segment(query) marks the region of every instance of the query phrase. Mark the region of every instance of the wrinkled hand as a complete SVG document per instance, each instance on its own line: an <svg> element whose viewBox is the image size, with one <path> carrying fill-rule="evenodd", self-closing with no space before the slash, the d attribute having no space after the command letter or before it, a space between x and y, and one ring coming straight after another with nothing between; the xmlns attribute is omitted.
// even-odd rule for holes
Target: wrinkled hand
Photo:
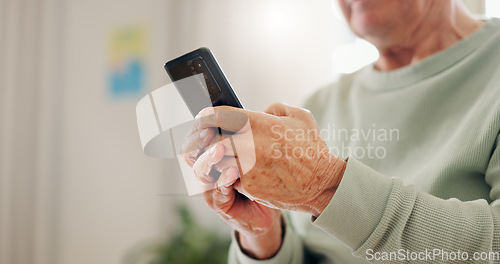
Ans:
<svg viewBox="0 0 500 264"><path fill-rule="evenodd" d="M215 127L220 127L225 130L239 132L232 136L236 146L243 146L236 152L245 153L255 151L255 165L237 181L234 174L230 173L235 183L234 188L249 198L261 204L274 208L307 212L315 216L319 215L329 202L339 184L346 166L344 161L330 154L313 117L308 111L277 103L272 105L263 113L228 107L205 108L199 115L208 117L197 120L196 130L200 131L206 128ZM208 167L215 166L224 171L236 173L232 168L234 163L227 165L213 159L203 159L199 158L194 164L195 174L205 178ZM223 151L229 155L233 155L231 144L226 140L219 143L225 148L214 148L215 155L223 155ZM243 112L248 119L248 124L238 131L231 130ZM253 135L253 144L248 144L248 135L251 131ZM239 159L240 163L244 164L245 160Z"/></svg>
<svg viewBox="0 0 500 264"><path fill-rule="evenodd" d="M238 180L239 174L236 158L228 141L228 135L220 135L215 128L203 128L196 126L201 123L205 124L205 121L194 125L189 134L184 141L180 151L187 164L194 168L195 174L205 191L204 196L207 205L214 211L232 228L238 232L240 245L247 254L258 259L266 259L272 257L280 248L282 242L281 211L274 209L250 200L234 190L232 185ZM245 115L240 115L238 120L233 120L227 129L241 131L248 120L244 118L244 123L238 121ZM239 140L246 137L239 136Z"/></svg>
<svg viewBox="0 0 500 264"><path fill-rule="evenodd" d="M255 151L256 163L250 171L241 176L234 186L238 191L253 200L270 207L282 209L306 212L318 217L331 199L341 180L346 163L342 160L330 154L313 117L309 111L277 103L270 106L265 113L261 113L228 107L206 108L199 115L213 113L212 118L201 119L197 125L199 129L218 126L228 130L233 122L235 115L245 113L249 121L249 128L233 136L234 140L238 143L239 138L245 138L244 134L251 130L253 134L254 145L242 143L243 146L255 146L255 149L241 149L237 151L243 153ZM226 150L232 147L225 142L223 142Z"/></svg>
<svg viewBox="0 0 500 264"><path fill-rule="evenodd" d="M200 112L190 135L186 140L183 147L185 153L184 158L193 169L197 178L205 187L204 197L208 205L222 217L229 225L242 234L240 242L244 248L247 240L249 252L260 258L273 254L261 254L265 244L271 243L272 248L278 249L281 242L280 213L278 209L283 209L307 212L317 217L329 202L340 182L346 163L330 154L313 117L308 111L280 104L273 104L263 113L256 112L225 106L205 109ZM222 136L215 132L217 127L236 134ZM247 153L255 153L255 160L244 159ZM252 168L239 176L238 168ZM233 143L227 139L232 136ZM233 145L238 147L233 152Z"/></svg>

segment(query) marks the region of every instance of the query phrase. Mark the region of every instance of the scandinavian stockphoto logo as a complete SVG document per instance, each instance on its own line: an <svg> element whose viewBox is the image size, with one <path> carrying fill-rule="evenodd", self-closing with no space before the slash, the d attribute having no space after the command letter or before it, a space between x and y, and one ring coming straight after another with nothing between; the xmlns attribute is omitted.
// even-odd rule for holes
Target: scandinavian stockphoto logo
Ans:
<svg viewBox="0 0 500 264"><path fill-rule="evenodd" d="M247 116L240 112L232 111L222 112L215 115L213 109L207 108L202 116L198 116L194 119L184 102L176 87L187 88L197 93L208 95L204 78L196 75L168 84L151 92L139 101L136 107L137 121L142 148L145 154L152 157L165 158L177 158L182 176L189 195L198 194L215 187L215 183L221 173L216 169L223 170L225 163L237 168L240 176L251 170L256 161L252 130ZM191 157L197 158L212 146L219 142L225 146L225 155L222 161L209 172L213 180L214 185L202 184L192 168L193 164ZM197 140L192 136L201 129L209 126L215 132L215 136L208 146L200 150L195 142L190 145L188 141ZM201 108L212 106L211 99L207 96L197 101ZM221 117L225 120L224 129L219 129ZM223 181L217 184L225 184Z"/></svg>
<svg viewBox="0 0 500 264"><path fill-rule="evenodd" d="M277 159L286 158L305 158L310 159L315 157L319 153L326 152L319 145L309 146L305 148L300 146L292 146L287 142L294 142L307 141L312 142L320 140L329 143L326 153L330 153L337 157L343 158L352 157L358 159L385 159L388 153L387 142L400 141L400 130L396 128L389 129L380 127L373 123L371 127L361 128L342 128L338 127L334 124L328 124L323 129L288 129L283 131L275 127L271 128L273 143L270 145L271 149L272 157Z"/></svg>

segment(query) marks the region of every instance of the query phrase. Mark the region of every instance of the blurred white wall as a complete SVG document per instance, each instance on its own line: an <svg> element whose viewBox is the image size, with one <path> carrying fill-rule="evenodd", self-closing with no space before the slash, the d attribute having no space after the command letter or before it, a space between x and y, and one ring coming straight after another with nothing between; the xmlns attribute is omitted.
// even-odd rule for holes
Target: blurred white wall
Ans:
<svg viewBox="0 0 500 264"><path fill-rule="evenodd" d="M64 56L62 62L64 66L62 100L62 110L59 211L60 215L57 242L57 263L119 263L125 252L141 241L162 236L161 227L171 223L161 221L161 213L165 208L164 200L159 197L164 176L163 161L146 157L141 151L135 117L135 105L140 97L124 98L114 98L107 87L110 70L110 35L121 28L142 26L147 30L146 66L146 84L153 87L162 85L166 80L162 67L166 50L167 2L158 0L145 1L97 0L81 1L72 0L64 2Z"/></svg>
<svg viewBox="0 0 500 264"><path fill-rule="evenodd" d="M60 2L51 0L47 0L42 3L35 0L2 0L0 4L0 263L45 263L50 259L54 248L55 235L52 227L54 219L56 183L55 162L57 156L53 146L56 141L57 116L52 105L58 105L55 93L58 79L55 75L58 61L54 59L59 54L60 40L58 32Z"/></svg>
<svg viewBox="0 0 500 264"><path fill-rule="evenodd" d="M109 53L109 35L117 28L144 25L149 31L146 64L148 85L155 86L165 83L166 77L161 67L165 58L167 1L112 1L2 0L0 4L0 110L0 264L51 263L120 263L125 253L139 242L161 236L174 221L162 217L162 212L168 212L168 203L160 197L166 161L151 159L141 153L135 118L135 104L139 98L114 99L108 93Z"/></svg>
<svg viewBox="0 0 500 264"><path fill-rule="evenodd" d="M334 78L332 70L332 46L351 39L333 15L331 1L318 1L313 4L302 1L170 1L92 0L88 1L36 0L2 0L1 5L1 96L1 157L0 244L0 262L12 264L25 263L120 263L125 253L138 243L167 234L177 223L175 212L171 207L177 201L188 202L202 221L227 233L228 229L204 206L201 198L182 195L163 195L184 187L174 161L151 159L141 153L135 118L135 105L141 96L129 98L114 98L108 93L109 55L109 39L114 29L141 26L147 29L146 81L150 90L167 83L168 79L162 67L166 61L201 46L207 46L213 50L245 105L250 109L261 110L275 100L297 105L315 88Z"/></svg>
<svg viewBox="0 0 500 264"><path fill-rule="evenodd" d="M485 10L486 16L491 17L500 17L500 1L496 0L486 0L485 5Z"/></svg>
<svg viewBox="0 0 500 264"><path fill-rule="evenodd" d="M485 11L485 1L483 0L463 0L464 3L471 12L471 13L479 15L484 15Z"/></svg>
<svg viewBox="0 0 500 264"><path fill-rule="evenodd" d="M254 110L264 110L271 102L279 101L299 106L307 94L334 79L333 62L334 47L339 44L353 41L353 37L347 34L343 21L333 15L335 1L325 0L312 1L294 0L278 0L268 1L264 0L246 1L189 1L175 2L177 12L170 15L175 24L170 25L173 33L170 37L171 48L167 54L171 58L203 46L209 47L214 53L245 107Z"/></svg>
<svg viewBox="0 0 500 264"><path fill-rule="evenodd" d="M210 47L246 109L261 111L274 102L283 102L299 107L310 93L335 79L338 73L335 66L347 62L335 60L335 48L341 44L353 43L355 38L348 30L337 9L336 1L328 0L305 1L301 0L254 0L250 1L218 0L185 0L181 1L169 1L168 47L165 60L172 59L200 47ZM227 234L229 230L207 207L200 197L176 197L176 199L188 203L199 218L211 226L218 225L221 234ZM361 59L357 65L369 62ZM176 168L166 166L168 172ZM175 178L182 178L176 171Z"/></svg>

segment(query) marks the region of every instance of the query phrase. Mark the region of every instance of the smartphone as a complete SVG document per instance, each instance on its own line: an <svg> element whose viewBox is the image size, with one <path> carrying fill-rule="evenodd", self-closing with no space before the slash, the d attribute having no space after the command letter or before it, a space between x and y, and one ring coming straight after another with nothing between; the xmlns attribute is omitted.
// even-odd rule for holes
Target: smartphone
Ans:
<svg viewBox="0 0 500 264"><path fill-rule="evenodd" d="M218 63L213 54L208 48L203 47L167 62L164 67L193 116L197 115L202 109L208 107L226 105L241 108L243 107ZM204 84L201 79L194 88L191 81L189 85L182 85L182 82L175 82L191 76L196 78L204 78Z"/></svg>
<svg viewBox="0 0 500 264"><path fill-rule="evenodd" d="M243 107L218 63L213 54L208 48L203 47L167 62L164 67L187 106L192 115L195 116L204 108L225 105L239 108ZM222 130L219 126L218 131L221 140L223 139L222 134L234 134L234 132ZM214 176L216 182L221 173L212 168L210 174ZM192 76L197 79L196 83L191 81L186 83L179 81ZM234 151L236 149L233 137L229 137ZM236 160L239 171L242 171L239 159Z"/></svg>

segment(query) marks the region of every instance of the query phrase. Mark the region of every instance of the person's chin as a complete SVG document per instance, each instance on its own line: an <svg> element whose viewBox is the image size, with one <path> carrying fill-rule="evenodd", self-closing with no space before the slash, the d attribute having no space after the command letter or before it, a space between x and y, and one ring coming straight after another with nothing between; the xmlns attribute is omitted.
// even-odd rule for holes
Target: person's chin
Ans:
<svg viewBox="0 0 500 264"><path fill-rule="evenodd" d="M375 17L369 14L360 14L362 15L358 15L351 17L350 24L353 31L359 35L371 34L380 30L380 21Z"/></svg>
<svg viewBox="0 0 500 264"><path fill-rule="evenodd" d="M367 21L364 23L372 23L376 22L377 18L385 12L384 8L385 9L383 5L381 5L381 1L365 0L352 0L349 5L350 14L350 18L359 21Z"/></svg>
<svg viewBox="0 0 500 264"><path fill-rule="evenodd" d="M381 6L381 4L382 4L380 0L351 0L353 1L349 1L346 3L351 11L352 12L367 11L375 9Z"/></svg>

